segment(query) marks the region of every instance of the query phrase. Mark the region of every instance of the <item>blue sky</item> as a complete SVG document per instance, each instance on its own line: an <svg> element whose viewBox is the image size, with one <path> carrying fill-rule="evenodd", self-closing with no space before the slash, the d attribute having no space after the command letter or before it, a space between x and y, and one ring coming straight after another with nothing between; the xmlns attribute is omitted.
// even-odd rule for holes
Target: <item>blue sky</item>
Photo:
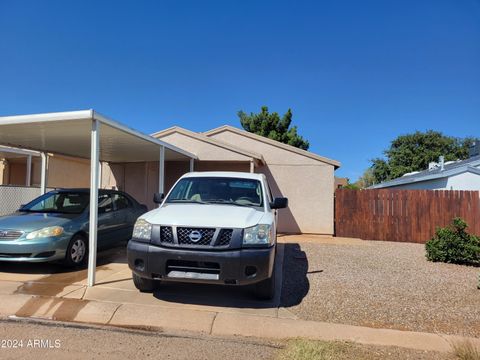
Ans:
<svg viewBox="0 0 480 360"><path fill-rule="evenodd" d="M369 159L380 156L391 140L398 135L418 130L435 129L454 136L480 136L480 0L422 0L264 1L260 0L144 1L38 1L1 0L0 5L0 115L5 115L93 108L130 126L149 133L174 125L202 131L225 124L239 125L237 110L258 111L262 105L281 113L292 107L294 123L311 144L310 151L341 161L342 167L336 174L355 180L369 165Z"/></svg>

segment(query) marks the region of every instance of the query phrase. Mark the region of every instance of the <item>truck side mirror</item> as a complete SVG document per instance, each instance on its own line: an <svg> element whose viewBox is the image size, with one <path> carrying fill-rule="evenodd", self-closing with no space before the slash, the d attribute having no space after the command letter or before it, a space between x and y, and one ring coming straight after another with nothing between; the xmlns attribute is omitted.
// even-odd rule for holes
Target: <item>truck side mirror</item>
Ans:
<svg viewBox="0 0 480 360"><path fill-rule="evenodd" d="M162 193L154 193L154 195L153 199L154 203L159 204L161 204L164 198L164 194Z"/></svg>
<svg viewBox="0 0 480 360"><path fill-rule="evenodd" d="M288 207L288 198L282 197L276 197L270 204L270 208L273 209L280 209Z"/></svg>

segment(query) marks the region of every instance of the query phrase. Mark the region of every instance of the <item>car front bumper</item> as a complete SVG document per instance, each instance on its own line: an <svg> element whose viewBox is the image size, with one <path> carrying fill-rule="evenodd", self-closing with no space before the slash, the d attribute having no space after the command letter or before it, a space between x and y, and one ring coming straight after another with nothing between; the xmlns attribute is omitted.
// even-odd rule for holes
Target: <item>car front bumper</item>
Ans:
<svg viewBox="0 0 480 360"><path fill-rule="evenodd" d="M145 278L169 281L224 284L229 285L246 285L256 283L271 277L274 266L276 245L266 248L251 248L217 251L207 251L187 249L162 247L136 241L132 238L127 245L127 258L130 269L139 276Z"/></svg>
<svg viewBox="0 0 480 360"><path fill-rule="evenodd" d="M48 237L39 239L31 240L22 239L5 241L0 241L0 261L23 262L45 262L57 260L65 258L66 248L68 245L69 238L61 236L59 237Z"/></svg>

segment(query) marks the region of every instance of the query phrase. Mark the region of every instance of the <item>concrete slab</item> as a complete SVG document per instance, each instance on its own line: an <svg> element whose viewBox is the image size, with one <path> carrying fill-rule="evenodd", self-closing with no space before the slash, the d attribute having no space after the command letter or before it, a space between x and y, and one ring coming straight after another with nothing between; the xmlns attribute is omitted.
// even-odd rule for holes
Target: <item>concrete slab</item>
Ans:
<svg viewBox="0 0 480 360"><path fill-rule="evenodd" d="M145 327L151 327L159 329L168 328L170 329L210 333L216 314L215 312L197 311L186 309L179 311L173 311L170 309L154 306L136 305L126 304L117 309L109 324L117 326L132 327L130 326Z"/></svg>

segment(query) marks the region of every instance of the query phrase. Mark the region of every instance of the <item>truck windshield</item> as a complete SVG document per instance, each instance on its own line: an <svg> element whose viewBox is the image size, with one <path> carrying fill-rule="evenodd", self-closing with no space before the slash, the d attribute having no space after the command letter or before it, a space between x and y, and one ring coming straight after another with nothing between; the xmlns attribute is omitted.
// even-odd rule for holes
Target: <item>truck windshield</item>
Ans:
<svg viewBox="0 0 480 360"><path fill-rule="evenodd" d="M188 177L180 180L171 191L166 201L168 203L199 203L224 204L242 206L263 207L263 196L262 187L260 181L252 179L213 177Z"/></svg>

